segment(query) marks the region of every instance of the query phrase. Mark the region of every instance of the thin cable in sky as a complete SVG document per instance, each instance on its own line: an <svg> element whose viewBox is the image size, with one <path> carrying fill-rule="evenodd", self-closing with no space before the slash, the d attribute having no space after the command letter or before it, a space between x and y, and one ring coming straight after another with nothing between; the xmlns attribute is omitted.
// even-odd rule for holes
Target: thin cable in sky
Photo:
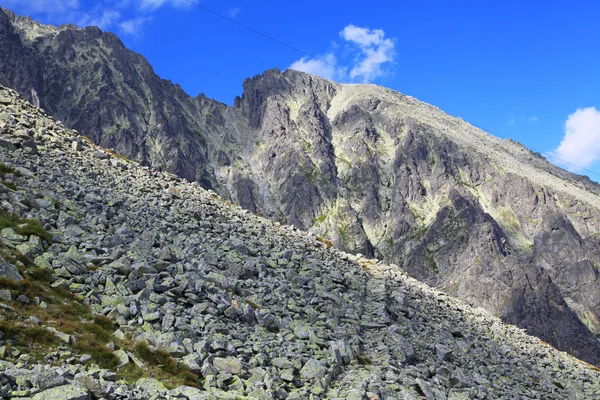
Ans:
<svg viewBox="0 0 600 400"><path fill-rule="evenodd" d="M210 9L200 4L190 0L184 0L184 1L220 18L251 32L306 56L349 74L351 70L324 60L296 47L248 26L217 12ZM595 172L559 158L549 153L540 151L532 147L528 148L545 156L548 156L560 162L577 168L583 171L596 175L600 177L600 173ZM502 139L511 139L507 137L495 133L490 130L485 129L474 124L470 124L487 133ZM366 79L363 79L364 82L375 84L375 83Z"/></svg>
<svg viewBox="0 0 600 400"><path fill-rule="evenodd" d="M205 11L229 22L234 24L263 37L269 40L293 50L302 54L334 67L336 67L335 65L328 62L312 55L298 48L257 30L252 28L237 21L190 0L185 0L186 2L199 8Z"/></svg>
<svg viewBox="0 0 600 400"><path fill-rule="evenodd" d="M220 18L225 20L242 28L278 44L300 53L305 56L321 62L347 74L350 74L350 68L345 68L322 59L296 47L255 29L217 12L190 0L184 0L184 1ZM376 83L364 78L362 80L367 83L374 84Z"/></svg>

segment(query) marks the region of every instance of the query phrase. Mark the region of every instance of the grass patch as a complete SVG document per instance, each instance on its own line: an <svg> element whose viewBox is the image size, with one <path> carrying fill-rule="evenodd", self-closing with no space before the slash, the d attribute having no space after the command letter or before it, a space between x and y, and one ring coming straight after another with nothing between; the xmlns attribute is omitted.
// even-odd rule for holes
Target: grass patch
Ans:
<svg viewBox="0 0 600 400"><path fill-rule="evenodd" d="M2 178L4 186L12 190L16 190L16 185L11 181L4 181L5 176L6 174L10 174L15 172L14 168L10 167L5 164L1 162L0 163L0 178Z"/></svg>
<svg viewBox="0 0 600 400"><path fill-rule="evenodd" d="M424 256L428 266L425 269L430 270L436 275L440 274L439 273L439 269L436 261L435 260L434 255L427 252Z"/></svg>
<svg viewBox="0 0 600 400"><path fill-rule="evenodd" d="M363 355L359 355L355 357L359 365L373 365L373 361L367 356Z"/></svg>
<svg viewBox="0 0 600 400"><path fill-rule="evenodd" d="M17 233L26 236L36 236L50 244L52 243L52 235L44 228L40 222L34 219L23 219L14 213L10 213L5 210L0 210L0 229L11 228Z"/></svg>
<svg viewBox="0 0 600 400"><path fill-rule="evenodd" d="M7 188L14 191L15 189L16 191L16 186L13 182L9 181L6 181L2 182L6 188Z"/></svg>
<svg viewBox="0 0 600 400"><path fill-rule="evenodd" d="M129 163L133 162L128 158L125 156L121 154L108 149L104 149L105 151L113 157Z"/></svg>
<svg viewBox="0 0 600 400"><path fill-rule="evenodd" d="M25 347L54 345L58 345L59 339L54 334L42 327L35 326L31 327L23 325L19 325L13 324L7 321L0 321L0 332L2 332L4 340L12 340L14 346L21 347Z"/></svg>
<svg viewBox="0 0 600 400"><path fill-rule="evenodd" d="M256 311L256 310L260 310L261 308L258 304L249 299L246 299L245 301L252 309Z"/></svg>
<svg viewBox="0 0 600 400"><path fill-rule="evenodd" d="M321 243L325 244L328 248L333 247L333 244L331 240L327 239L324 238L318 235L315 235L316 240Z"/></svg>
<svg viewBox="0 0 600 400"><path fill-rule="evenodd" d="M153 377L161 381L168 387L172 388L182 385L201 387L203 382L197 375L171 357L169 353L161 350L152 351L146 343L135 344L131 341L120 341L112 337L117 327L113 320L103 315L93 315L89 307L81 302L78 296L67 289L51 287L52 277L52 270L38 267L27 257L15 250L7 248L0 241L0 255L8 262L18 266L23 279L19 282L0 278L0 289L10 290L12 300L7 302L9 307L3 310L0 322L0 331L7 349L16 349L22 354L26 354L39 361L62 345L68 347L77 355L89 354L92 362L102 368L116 370L119 363L118 356L106 346L112 339L121 349L135 353L149 368L141 368L132 363L128 364L118 372L119 376L132 382L142 377ZM24 219L0 210L0 228L10 227L22 235L35 235L50 242L50 236L36 220ZM72 343L65 343L48 328L54 328L58 331L73 337ZM23 303L17 300L20 295L28 296L29 302ZM40 321L39 325L34 323L30 316ZM42 301L46 306L40 307Z"/></svg>
<svg viewBox="0 0 600 400"><path fill-rule="evenodd" d="M146 341L135 344L133 351L138 358L145 363L148 368L145 372L133 363L129 363L119 371L118 377L127 381L132 382L138 379L142 376L150 376L162 382L168 388L174 388L178 386L184 385L196 387L202 387L202 379L184 365L178 363L168 352L159 349L155 350L151 349Z"/></svg>
<svg viewBox="0 0 600 400"><path fill-rule="evenodd" d="M317 218L313 219L313 224L320 223L324 222L326 219L327 218L326 215L322 214L323 215L319 215Z"/></svg>
<svg viewBox="0 0 600 400"><path fill-rule="evenodd" d="M105 316L101 315L97 315L95 316L94 317L94 322L105 330L108 331L114 331L115 329L115 323L109 318Z"/></svg>
<svg viewBox="0 0 600 400"><path fill-rule="evenodd" d="M92 356L92 361L104 368L115 368L119 360L110 349L105 347L115 329L114 323L108 318L104 316L93 316L88 306L80 303L76 295L66 289L50 287L52 274L51 270L34 267L24 271L24 279L18 282L0 278L0 288L10 290L12 299L10 305L15 312L5 312L5 318L0 327L5 339L11 341L11 345L28 354L32 348L42 350L32 355L36 357L41 357L54 350L59 343L59 339L44 327L54 327L59 331L76 337L75 343L70 345L72 349L82 354L88 354ZM30 317L38 318L42 326L29 327L25 322ZM30 303L24 304L15 300L21 295L25 295L30 299ZM33 302L35 298L46 303L48 307L42 308Z"/></svg>
<svg viewBox="0 0 600 400"><path fill-rule="evenodd" d="M36 236L50 244L52 243L52 237L50 233L43 227L39 221L32 219L22 219L24 220L19 220L16 226L15 232L27 236Z"/></svg>
<svg viewBox="0 0 600 400"><path fill-rule="evenodd" d="M105 335L109 333L93 323L89 323L84 326L80 326L82 329L101 333L99 336L89 332L84 333L83 335L79 336L73 348L81 353L89 354L92 358L92 360L102 368L114 369L118 366L119 360L115 353L106 347L105 346L108 338Z"/></svg>

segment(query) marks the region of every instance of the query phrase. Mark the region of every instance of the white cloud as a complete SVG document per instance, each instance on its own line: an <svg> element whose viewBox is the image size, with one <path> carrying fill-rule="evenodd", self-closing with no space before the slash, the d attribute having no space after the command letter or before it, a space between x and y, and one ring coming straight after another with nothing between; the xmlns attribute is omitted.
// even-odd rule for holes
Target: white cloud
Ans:
<svg viewBox="0 0 600 400"><path fill-rule="evenodd" d="M384 72L382 68L383 64L393 61L395 54L395 47L394 42L390 39L385 37L385 32L380 29L369 30L368 28L363 28L350 24L340 32L340 36L346 40L357 45L362 54L356 57L357 64L353 66L350 71L350 75L352 79L372 80L382 76Z"/></svg>
<svg viewBox="0 0 600 400"><path fill-rule="evenodd" d="M229 17L234 19L235 18L240 14L241 10L239 7L235 7L237 8L230 8L228 11L228 15Z"/></svg>
<svg viewBox="0 0 600 400"><path fill-rule="evenodd" d="M549 153L553 157L558 158L557 162L564 165L567 169L576 172L580 169L566 163L572 163L582 168L586 168L596 161L600 159L600 111L593 107L579 109L569 116L565 124L565 134L560 144L556 149Z"/></svg>
<svg viewBox="0 0 600 400"><path fill-rule="evenodd" d="M310 57L305 57L293 63L289 68L290 69L296 70L320 76L327 79L334 80L338 77L338 67L336 66L337 62L334 54L328 53L318 60Z"/></svg>
<svg viewBox="0 0 600 400"><path fill-rule="evenodd" d="M339 44L334 41L330 41L330 52L316 59L309 57L305 57L293 63L289 68L317 75L332 80L370 81L385 75L384 64L392 62L395 55L395 48L393 40L385 37L385 32L380 29L371 30L350 24L341 31L340 36L349 44L345 50L350 50L352 59L344 64L338 61L336 53L342 49Z"/></svg>
<svg viewBox="0 0 600 400"><path fill-rule="evenodd" d="M96 26L104 30L110 29L112 27L119 21L121 17L121 13L119 11L108 9L102 9L97 7L90 13L83 16L78 23L78 25L83 26Z"/></svg>
<svg viewBox="0 0 600 400"><path fill-rule="evenodd" d="M92 3L79 0L0 0L0 6L8 8L20 15L27 15L46 23L60 24L65 23L74 23L80 27L91 26L97 26L103 30L117 32L125 35L140 36L145 26L152 21L152 16L160 7L167 6L179 8L187 8L192 5L186 0L100 0ZM231 9L230 12L239 13L241 9Z"/></svg>
<svg viewBox="0 0 600 400"><path fill-rule="evenodd" d="M20 0L3 0L1 6L12 10L18 8L21 13L30 14L55 14L77 9L79 6L79 0L32 0L28 1Z"/></svg>
<svg viewBox="0 0 600 400"><path fill-rule="evenodd" d="M514 125L515 122L513 117L512 117L507 121L507 125L511 126Z"/></svg>
<svg viewBox="0 0 600 400"><path fill-rule="evenodd" d="M538 117L534 116L531 116L526 119L530 122L537 122L539 121Z"/></svg>
<svg viewBox="0 0 600 400"><path fill-rule="evenodd" d="M119 27L122 32L129 35L138 36L140 35L143 27L145 25L153 19L150 17L139 17L137 18L123 21L119 23Z"/></svg>
<svg viewBox="0 0 600 400"><path fill-rule="evenodd" d="M139 7L143 10L153 11L165 5L170 5L179 8L184 7L192 5L185 0L140 0Z"/></svg>

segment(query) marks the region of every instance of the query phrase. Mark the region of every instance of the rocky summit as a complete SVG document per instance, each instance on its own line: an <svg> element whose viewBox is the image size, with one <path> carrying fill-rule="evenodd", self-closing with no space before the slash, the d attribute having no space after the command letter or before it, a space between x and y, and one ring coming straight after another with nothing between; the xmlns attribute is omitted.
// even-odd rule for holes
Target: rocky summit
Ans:
<svg viewBox="0 0 600 400"><path fill-rule="evenodd" d="M19 91L27 100L99 144L143 165L167 171L211 189L224 199L265 217L330 239L337 248L400 266L407 274L523 329L558 348L600 366L600 187L586 178L566 172L515 142L497 139L464 122L415 99L375 85L343 85L295 71L271 70L244 82L244 93L231 107L202 96L190 97L178 86L159 78L142 56L127 49L115 35L93 27L47 26L0 8L0 83Z"/></svg>
<svg viewBox="0 0 600 400"><path fill-rule="evenodd" d="M335 248L329 240L265 219L226 201L217 194L170 173L144 166L96 145L27 102L11 89L0 88L0 289L0 394L5 398L60 399L431 399L592 399L600 396L600 374L597 369L494 317L482 308L476 309L408 276L399 266L348 254Z"/></svg>

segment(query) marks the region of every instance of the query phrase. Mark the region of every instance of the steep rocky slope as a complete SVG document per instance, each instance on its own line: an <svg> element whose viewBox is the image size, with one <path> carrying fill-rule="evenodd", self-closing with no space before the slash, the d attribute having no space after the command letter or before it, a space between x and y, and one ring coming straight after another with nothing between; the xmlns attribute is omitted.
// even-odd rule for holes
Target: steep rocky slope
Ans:
<svg viewBox="0 0 600 400"><path fill-rule="evenodd" d="M272 70L244 82L244 92L232 108L201 96L190 98L179 87L157 77L143 57L126 49L116 36L94 28L80 29L72 26L50 27L0 10L0 82L14 88L35 104L98 143L130 158L193 180L251 211L331 239L339 248L400 265L408 274L522 328L553 345L600 366L600 346L596 337L600 332L599 186L584 178L566 172L514 142L496 139L436 108L390 90L371 85L341 85L299 72Z"/></svg>
<svg viewBox="0 0 600 400"><path fill-rule="evenodd" d="M260 218L179 177L142 166L99 148L19 98L15 92L1 88L0 93L0 207L16 223L2 230L0 288L2 315L0 353L2 396L42 399L134 398L167 397L182 399L236 398L453 399L516 398L589 399L600 394L600 373L590 367L487 314L408 277L399 267L343 253L318 237ZM114 322L113 335L104 338L107 352L113 352L118 362L112 370L95 366L111 357L98 357L99 349L78 347L86 335L77 331L63 332L71 325L43 317L65 301L83 315L86 305L98 323L104 318ZM138 354L126 350L127 343L147 343L148 351L173 357L195 377L187 380L200 387L180 386L170 389L151 377L156 373L137 346ZM23 288L32 291L42 271L48 271L49 285L39 293L43 300L20 293ZM30 330L52 332L41 341L28 337ZM120 380L136 368L143 377L131 382ZM48 293L60 289L75 294L54 300ZM53 335L66 341L62 347L49 337Z"/></svg>

